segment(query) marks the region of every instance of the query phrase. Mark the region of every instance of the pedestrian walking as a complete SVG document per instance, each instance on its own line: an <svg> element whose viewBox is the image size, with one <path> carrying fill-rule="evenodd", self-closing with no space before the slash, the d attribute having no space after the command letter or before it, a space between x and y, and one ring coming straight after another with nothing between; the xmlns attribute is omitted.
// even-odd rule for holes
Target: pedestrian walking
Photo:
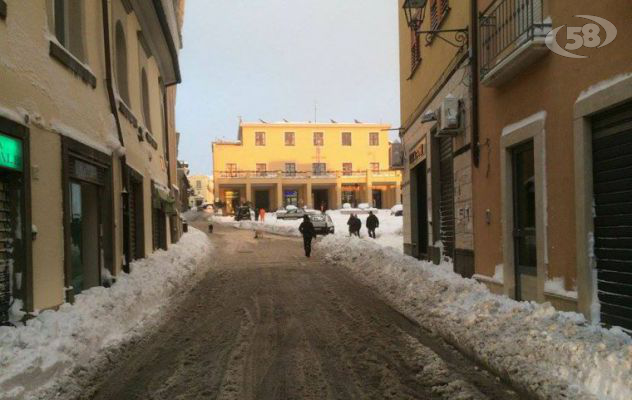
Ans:
<svg viewBox="0 0 632 400"><path fill-rule="evenodd" d="M314 227L312 223L307 215L305 215L302 222L299 227L299 231L303 237L305 256L310 258L311 254L311 244L312 240L316 237L316 233Z"/></svg>
<svg viewBox="0 0 632 400"><path fill-rule="evenodd" d="M379 220L376 215L374 215L372 211L369 211L369 216L367 217L366 224L369 235L371 238L376 239L376 235L375 231L379 226Z"/></svg>
<svg viewBox="0 0 632 400"><path fill-rule="evenodd" d="M266 212L264 208L260 208L259 211L259 221L263 223L265 220L265 218Z"/></svg>
<svg viewBox="0 0 632 400"><path fill-rule="evenodd" d="M361 221L356 215L352 213L347 223L349 227L349 230L350 236L356 235L356 236L360 237Z"/></svg>

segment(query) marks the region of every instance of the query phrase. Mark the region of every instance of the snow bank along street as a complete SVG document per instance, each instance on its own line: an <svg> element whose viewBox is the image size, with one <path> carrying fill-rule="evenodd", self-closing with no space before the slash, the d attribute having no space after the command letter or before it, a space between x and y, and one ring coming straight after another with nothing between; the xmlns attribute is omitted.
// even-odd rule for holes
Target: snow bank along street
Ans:
<svg viewBox="0 0 632 400"><path fill-rule="evenodd" d="M102 357L107 356L107 351L136 336L143 335L161 319L170 306L201 278L208 269L211 244L206 234L193 229L167 251L158 251L146 258L132 263L131 274L122 274L110 288L94 287L78 295L74 304L63 304L58 311L45 311L27 322L26 326L13 327L0 327L0 399L35 399L52 398L60 383L70 378L73 371L78 368L88 369Z"/></svg>
<svg viewBox="0 0 632 400"><path fill-rule="evenodd" d="M389 306L370 289L356 280L344 269L333 266L322 257L304 258L301 240L270 235L257 239L248 231L217 225L212 235L218 264L196 287L156 332L126 354L91 386L87 386L80 398L93 400L207 398L248 400L299 399L517 399L517 394L495 377L474 365L457 351Z"/></svg>
<svg viewBox="0 0 632 400"><path fill-rule="evenodd" d="M452 264L446 263L438 266L403 255L400 251L380 246L380 241L344 237L344 233L325 237L316 242L315 254L324 254L328 260L353 272L355 276L368 284L390 301L393 305L426 328L432 330L463 351L526 390L542 398L596 398L629 400L632 396L632 339L618 328L607 329L587 324L582 314L556 311L551 305L515 301L505 297L492 294L485 286L471 279L465 279L452 272ZM297 235L291 227L275 228L281 225L270 220L263 224L269 231L279 234ZM255 222L245 222L234 225L243 229L251 229Z"/></svg>

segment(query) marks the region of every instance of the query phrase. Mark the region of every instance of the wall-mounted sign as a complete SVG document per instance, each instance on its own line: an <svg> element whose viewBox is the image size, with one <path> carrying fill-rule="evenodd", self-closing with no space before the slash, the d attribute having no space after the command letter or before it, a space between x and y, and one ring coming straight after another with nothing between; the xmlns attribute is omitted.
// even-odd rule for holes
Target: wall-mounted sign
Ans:
<svg viewBox="0 0 632 400"><path fill-rule="evenodd" d="M426 138L425 137L417 143L409 154L409 168L413 168L416 164L420 162L426 158L427 144Z"/></svg>
<svg viewBox="0 0 632 400"><path fill-rule="evenodd" d="M0 134L0 167L6 168L18 171L23 171L23 152L22 141L13 137Z"/></svg>

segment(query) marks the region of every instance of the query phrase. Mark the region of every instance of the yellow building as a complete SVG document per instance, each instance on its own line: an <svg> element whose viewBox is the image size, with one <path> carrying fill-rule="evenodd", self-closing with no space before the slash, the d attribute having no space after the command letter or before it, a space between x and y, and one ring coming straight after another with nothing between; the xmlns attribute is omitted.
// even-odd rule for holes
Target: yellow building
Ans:
<svg viewBox="0 0 632 400"><path fill-rule="evenodd" d="M205 203L214 203L213 179L211 176L203 175L194 175L188 177L190 183L193 191L193 195L189 197L189 206L199 206Z"/></svg>
<svg viewBox="0 0 632 400"><path fill-rule="evenodd" d="M339 208L344 204L370 203L377 208L386 208L400 203L401 172L390 169L388 130L390 126L385 124L351 123L240 123L237 142L213 142L213 166L215 198L225 203L228 213L237 205L251 201L257 208L274 209L290 204L318 208Z"/></svg>
<svg viewBox="0 0 632 400"><path fill-rule="evenodd" d="M175 85L181 81L178 60L184 1L90 0L0 1L0 161L0 242L11 244L0 246L0 323L7 318L7 304L13 303L28 312L54 308L67 301L73 301L75 295L94 286L107 285L123 271L129 271L130 262L178 240L180 231L174 203L178 196L175 168Z"/></svg>

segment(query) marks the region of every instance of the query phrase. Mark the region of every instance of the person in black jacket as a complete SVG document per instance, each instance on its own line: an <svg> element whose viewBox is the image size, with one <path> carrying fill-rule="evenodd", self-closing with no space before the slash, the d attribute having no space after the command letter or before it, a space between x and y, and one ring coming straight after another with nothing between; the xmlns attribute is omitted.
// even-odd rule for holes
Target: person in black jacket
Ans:
<svg viewBox="0 0 632 400"><path fill-rule="evenodd" d="M311 243L313 238L316 237L316 233L314 227L312 223L306 214L303 218L303 222L299 225L299 230L303 237L304 244L304 248L306 257L311 257Z"/></svg>
<svg viewBox="0 0 632 400"><path fill-rule="evenodd" d="M378 226L379 228L379 220L376 215L374 215L372 211L370 211L366 221L366 224L369 235L371 238L375 239L376 237L375 231Z"/></svg>
<svg viewBox="0 0 632 400"><path fill-rule="evenodd" d="M349 227L349 230L350 236L356 235L356 236L360 237L360 231L362 224L361 220L354 214L352 213L349 218L347 223Z"/></svg>

